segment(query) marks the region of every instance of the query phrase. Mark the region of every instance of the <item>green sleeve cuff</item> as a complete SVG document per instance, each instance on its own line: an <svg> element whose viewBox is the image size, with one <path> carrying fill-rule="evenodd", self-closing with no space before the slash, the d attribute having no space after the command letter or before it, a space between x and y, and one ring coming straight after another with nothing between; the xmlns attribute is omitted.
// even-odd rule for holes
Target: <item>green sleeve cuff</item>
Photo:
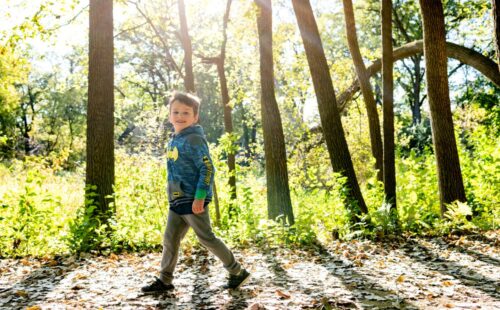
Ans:
<svg viewBox="0 0 500 310"><path fill-rule="evenodd" d="M197 189L195 195L195 199L205 199L207 195L207 191L204 189Z"/></svg>

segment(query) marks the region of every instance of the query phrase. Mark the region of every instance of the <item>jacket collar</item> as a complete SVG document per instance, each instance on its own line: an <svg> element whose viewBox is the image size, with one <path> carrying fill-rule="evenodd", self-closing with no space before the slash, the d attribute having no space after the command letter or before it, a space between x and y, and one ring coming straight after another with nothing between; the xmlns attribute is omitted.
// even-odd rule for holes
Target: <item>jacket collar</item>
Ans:
<svg viewBox="0 0 500 310"><path fill-rule="evenodd" d="M199 125L194 125L184 129L180 132L176 134L175 133L175 132L172 133L172 137L180 137L192 134L197 134L203 136L204 136L204 132L203 128Z"/></svg>

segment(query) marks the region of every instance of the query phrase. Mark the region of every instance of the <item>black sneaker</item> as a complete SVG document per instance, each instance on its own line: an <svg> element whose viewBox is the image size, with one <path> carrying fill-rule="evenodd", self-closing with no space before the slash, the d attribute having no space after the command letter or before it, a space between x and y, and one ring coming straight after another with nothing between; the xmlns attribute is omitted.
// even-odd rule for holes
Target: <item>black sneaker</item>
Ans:
<svg viewBox="0 0 500 310"><path fill-rule="evenodd" d="M238 275L234 275L230 274L228 280L227 284L223 286L226 289L238 289L249 280L250 276L250 274L247 270L243 269Z"/></svg>
<svg viewBox="0 0 500 310"><path fill-rule="evenodd" d="M171 284L164 284L159 278L155 277L155 281L151 284L143 287L141 289L142 292L146 294L157 294L166 292L170 291L174 289L174 286Z"/></svg>

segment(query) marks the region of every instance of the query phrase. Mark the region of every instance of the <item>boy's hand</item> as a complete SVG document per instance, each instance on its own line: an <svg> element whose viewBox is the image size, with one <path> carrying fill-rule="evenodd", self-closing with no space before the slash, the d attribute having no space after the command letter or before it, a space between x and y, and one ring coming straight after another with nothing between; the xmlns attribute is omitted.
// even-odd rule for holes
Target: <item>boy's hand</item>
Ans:
<svg viewBox="0 0 500 310"><path fill-rule="evenodd" d="M192 210L194 214L198 214L203 213L204 209L204 199L196 199L193 201Z"/></svg>

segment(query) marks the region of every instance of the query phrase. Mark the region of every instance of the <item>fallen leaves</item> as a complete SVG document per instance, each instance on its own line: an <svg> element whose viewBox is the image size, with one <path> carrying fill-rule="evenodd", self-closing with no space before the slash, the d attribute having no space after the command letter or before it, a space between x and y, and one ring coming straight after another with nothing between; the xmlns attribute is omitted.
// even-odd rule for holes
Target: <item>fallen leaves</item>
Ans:
<svg viewBox="0 0 500 310"><path fill-rule="evenodd" d="M119 259L118 255L117 255L113 253L109 255L109 259L113 261L118 261Z"/></svg>
<svg viewBox="0 0 500 310"><path fill-rule="evenodd" d="M286 299L290 299L291 297L291 295L285 293L280 290L276 290L276 294L279 298Z"/></svg>
<svg viewBox="0 0 500 310"><path fill-rule="evenodd" d="M28 298L28 293L24 290L18 290L16 291L15 291L14 295L18 297Z"/></svg>
<svg viewBox="0 0 500 310"><path fill-rule="evenodd" d="M33 310L55 308L89 308L93 309L130 308L152 309L159 308L226 308L260 310L267 309L299 309L420 308L441 308L466 307L473 308L475 304L492 309L498 307L498 289L494 286L500 280L499 253L492 236L486 246L480 241L461 236L453 238L428 238L422 242L416 238L409 242L376 243L368 241L342 242L336 241L328 245L290 250L275 246L262 249L251 247L234 251L237 257L252 273L252 279L242 289L230 293L222 289L226 274L215 257L194 247L185 249L180 258L174 281L176 289L171 295L159 297L140 296L139 289L158 272L160 265L160 253L146 253L100 256L86 255L83 259L74 257L37 259L31 258L0 260L0 308L29 309ZM472 253L485 253L482 257Z"/></svg>
<svg viewBox="0 0 500 310"><path fill-rule="evenodd" d="M261 305L263 304L257 303L252 304L248 309L251 310L264 310L266 309L265 306Z"/></svg>
<svg viewBox="0 0 500 310"><path fill-rule="evenodd" d="M73 280L83 280L88 278L88 276L82 273L77 273L73 278Z"/></svg>
<svg viewBox="0 0 500 310"><path fill-rule="evenodd" d="M395 281L396 283L400 284L404 282L405 281L405 277L402 273L402 275L398 276Z"/></svg>

